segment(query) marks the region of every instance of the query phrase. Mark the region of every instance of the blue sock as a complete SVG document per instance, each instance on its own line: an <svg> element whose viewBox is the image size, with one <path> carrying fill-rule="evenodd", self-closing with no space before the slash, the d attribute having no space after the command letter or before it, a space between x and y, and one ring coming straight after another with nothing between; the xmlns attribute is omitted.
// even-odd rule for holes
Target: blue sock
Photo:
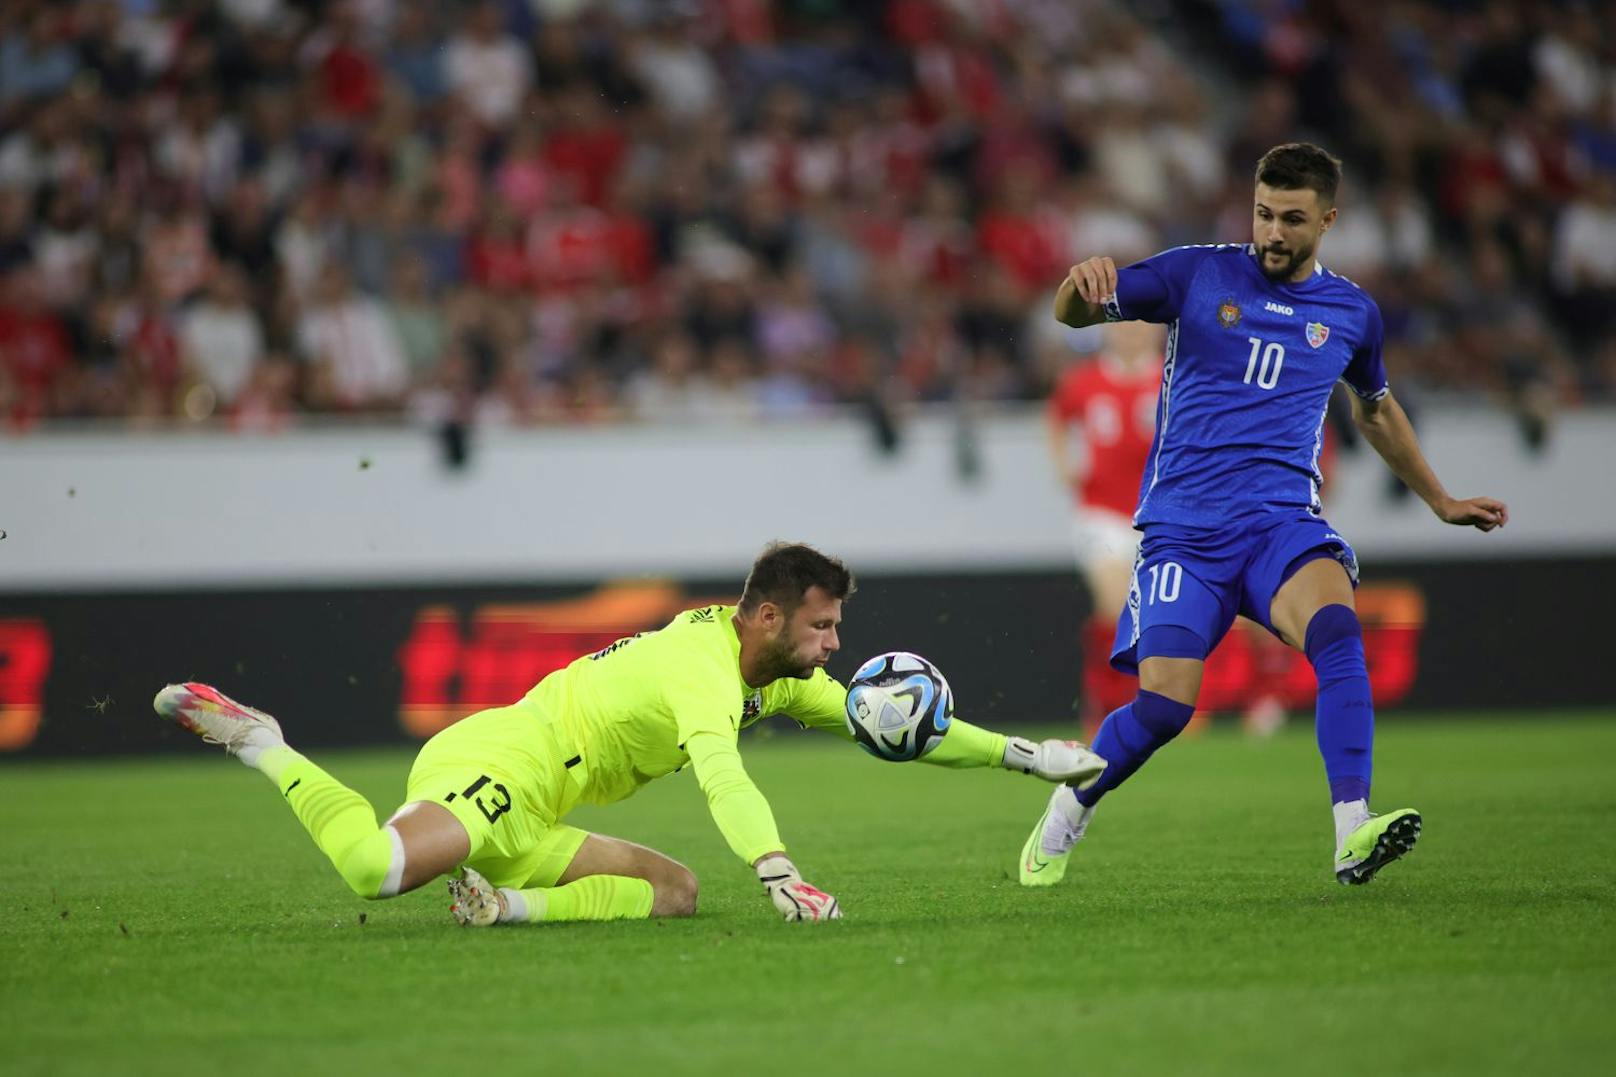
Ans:
<svg viewBox="0 0 1616 1077"><path fill-rule="evenodd" d="M1317 676L1316 735L1334 803L1368 799L1372 772L1373 707L1364 651L1361 626L1353 608L1334 603L1318 610L1307 626L1304 650Z"/></svg>
<svg viewBox="0 0 1616 1077"><path fill-rule="evenodd" d="M1093 806L1106 792L1120 784L1131 775L1160 747L1177 735L1188 723L1194 711L1193 707L1149 691L1141 690L1133 702L1112 712L1104 721L1091 746L1092 750L1107 760L1108 764L1098 781L1087 789L1076 791L1076 799L1085 806Z"/></svg>

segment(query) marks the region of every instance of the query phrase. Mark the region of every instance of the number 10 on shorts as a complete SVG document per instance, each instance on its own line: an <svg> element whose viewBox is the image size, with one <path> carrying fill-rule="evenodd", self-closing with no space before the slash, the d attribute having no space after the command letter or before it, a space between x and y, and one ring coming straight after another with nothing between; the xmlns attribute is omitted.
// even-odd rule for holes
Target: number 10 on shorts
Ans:
<svg viewBox="0 0 1616 1077"><path fill-rule="evenodd" d="M1153 605L1158 602L1169 603L1176 601L1179 596L1182 577L1182 570L1179 563L1169 561L1147 566L1149 585L1147 604Z"/></svg>

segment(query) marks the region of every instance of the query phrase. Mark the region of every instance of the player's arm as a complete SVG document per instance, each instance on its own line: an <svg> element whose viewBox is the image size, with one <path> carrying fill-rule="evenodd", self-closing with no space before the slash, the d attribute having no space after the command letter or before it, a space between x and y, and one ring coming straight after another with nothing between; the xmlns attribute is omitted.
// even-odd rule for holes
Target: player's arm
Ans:
<svg viewBox="0 0 1616 1077"><path fill-rule="evenodd" d="M841 918L837 899L805 882L786 854L769 805L744 769L733 732L714 728L692 733L684 743L710 813L732 851L755 869L766 894L787 921L813 921Z"/></svg>
<svg viewBox="0 0 1616 1077"><path fill-rule="evenodd" d="M1057 321L1074 328L1091 326L1105 321L1105 300L1116 294L1118 279L1117 268L1113 259L1107 256L1096 256L1072 266L1057 291L1054 306L1054 315Z"/></svg>
<svg viewBox="0 0 1616 1077"><path fill-rule="evenodd" d="M1031 774L1051 782L1085 781L1098 777L1106 762L1078 742L1052 738L1039 742L998 733L955 717L937 746L919 759L923 762L952 769L999 768ZM821 671L795 687L793 695L786 703L787 713L803 727L828 731L850 742L853 738L846 721L846 689L840 682Z"/></svg>
<svg viewBox="0 0 1616 1077"><path fill-rule="evenodd" d="M1508 522L1508 512L1506 504L1492 497L1454 498L1445 489L1422 452L1413 428L1405 412L1388 389L1376 399L1368 399L1355 394L1353 400L1354 424L1394 473L1429 506L1439 519L1451 524L1475 527L1485 533Z"/></svg>
<svg viewBox="0 0 1616 1077"><path fill-rule="evenodd" d="M1175 248L1119 270L1109 256L1095 256L1073 266L1055 294L1054 315L1058 321L1078 329L1105 321L1141 320L1165 325L1180 315L1186 290L1205 254L1205 248Z"/></svg>
<svg viewBox="0 0 1616 1077"><path fill-rule="evenodd" d="M1473 526L1484 532L1506 524L1509 515L1505 503L1489 497L1457 499L1449 495L1422 453L1410 420L1390 391L1382 355L1384 328L1378 306L1371 301L1367 305L1362 339L1355 349L1341 378L1354 393L1353 410L1354 425L1399 478L1424 501L1441 520L1454 525Z"/></svg>
<svg viewBox="0 0 1616 1077"><path fill-rule="evenodd" d="M1024 737L1001 734L955 718L937 747L920 759L924 762L956 769L995 767L1035 776L1053 783L1070 783L1084 786L1099 778L1107 762L1078 741L1050 738L1036 742Z"/></svg>
<svg viewBox="0 0 1616 1077"><path fill-rule="evenodd" d="M726 734L715 730L698 732L689 736L684 745L713 820L733 852L750 865L767 854L784 851L770 806L745 771L733 733Z"/></svg>

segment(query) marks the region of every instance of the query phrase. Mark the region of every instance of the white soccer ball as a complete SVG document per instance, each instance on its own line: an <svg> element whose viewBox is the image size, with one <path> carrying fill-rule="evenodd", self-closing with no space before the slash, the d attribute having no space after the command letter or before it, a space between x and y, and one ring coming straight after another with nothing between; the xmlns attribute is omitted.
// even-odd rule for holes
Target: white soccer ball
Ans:
<svg viewBox="0 0 1616 1077"><path fill-rule="evenodd" d="M909 761L927 754L940 743L953 718L953 697L947 681L931 662L910 652L891 652L875 656L859 667L850 682L846 704L846 721L855 741L876 757L890 761Z"/></svg>

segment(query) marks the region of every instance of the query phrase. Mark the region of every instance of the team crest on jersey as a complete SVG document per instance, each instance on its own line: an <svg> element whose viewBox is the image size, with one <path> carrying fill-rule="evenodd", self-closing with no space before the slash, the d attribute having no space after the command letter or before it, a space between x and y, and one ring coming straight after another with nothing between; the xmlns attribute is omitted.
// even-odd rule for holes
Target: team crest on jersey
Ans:
<svg viewBox="0 0 1616 1077"><path fill-rule="evenodd" d="M1330 332L1329 327L1317 322L1311 322L1306 325L1306 339L1310 346L1316 349L1320 347L1327 341Z"/></svg>
<svg viewBox="0 0 1616 1077"><path fill-rule="evenodd" d="M761 692L755 692L744 701L742 716L742 725L755 721L759 716L761 708Z"/></svg>
<svg viewBox="0 0 1616 1077"><path fill-rule="evenodd" d="M1238 325L1241 319L1241 309L1233 298L1226 298L1218 311L1218 319L1223 328L1230 329Z"/></svg>

